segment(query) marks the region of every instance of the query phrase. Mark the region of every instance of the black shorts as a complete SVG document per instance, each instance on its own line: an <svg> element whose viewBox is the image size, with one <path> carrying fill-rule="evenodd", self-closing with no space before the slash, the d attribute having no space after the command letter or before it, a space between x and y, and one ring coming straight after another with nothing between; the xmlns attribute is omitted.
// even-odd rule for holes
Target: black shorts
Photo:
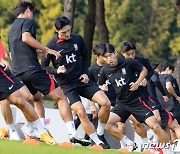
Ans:
<svg viewBox="0 0 180 154"><path fill-rule="evenodd" d="M90 100L91 100L95 93L99 91L100 90L96 84L91 82L89 82L85 84L81 82L76 82L76 83L64 85L60 85L61 88L63 89L64 93L69 100L70 104L71 105L79 101L81 101L80 96L82 96Z"/></svg>
<svg viewBox="0 0 180 154"><path fill-rule="evenodd" d="M143 103L147 104L151 109L153 111L158 109L158 105L156 105L156 103L149 95L149 97L145 99L143 98L139 99L142 101L143 101Z"/></svg>
<svg viewBox="0 0 180 154"><path fill-rule="evenodd" d="M31 93L33 95L34 95L39 91L44 95L45 95L49 94L52 90L56 89L59 85L58 85L50 74L45 70L32 70L25 72L18 75L16 76L21 80L22 80L27 87Z"/></svg>
<svg viewBox="0 0 180 154"><path fill-rule="evenodd" d="M180 104L178 104L173 108L172 109L170 112L172 112L172 113L174 117L178 122L179 125L180 123Z"/></svg>
<svg viewBox="0 0 180 154"><path fill-rule="evenodd" d="M3 71L0 67L0 100L4 100L5 99L11 94L19 89L24 86L23 82L22 82L14 76L11 72L12 71Z"/></svg>
<svg viewBox="0 0 180 154"><path fill-rule="evenodd" d="M174 118L172 114L167 110L165 109L159 108L159 111L161 119L161 126L162 128L166 128L168 125L169 124L174 120Z"/></svg>
<svg viewBox="0 0 180 154"><path fill-rule="evenodd" d="M131 114L140 122L143 122L148 118L152 116L153 116L152 110L145 104L139 100L135 101L137 102L129 103L117 103L115 106L112 110L115 114L115 110L116 112L116 114L122 117L123 121L128 118L127 116ZM117 110L119 109L121 111L123 109L124 111L123 110L122 114ZM124 117L121 116L125 115L124 116ZM121 109L119 108L123 108L122 109Z"/></svg>
<svg viewBox="0 0 180 154"><path fill-rule="evenodd" d="M116 114L120 117L120 122L125 123L127 119L128 119L131 114L130 112L125 109L120 105L118 104L119 105L116 104L111 110L110 112L112 112Z"/></svg>

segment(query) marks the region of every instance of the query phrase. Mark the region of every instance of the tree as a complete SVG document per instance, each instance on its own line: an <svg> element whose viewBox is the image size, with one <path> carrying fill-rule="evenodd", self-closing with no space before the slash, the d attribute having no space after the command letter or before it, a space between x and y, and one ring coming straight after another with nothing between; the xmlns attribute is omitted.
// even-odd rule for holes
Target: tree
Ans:
<svg viewBox="0 0 180 154"><path fill-rule="evenodd" d="M68 17L71 22L71 26L73 30L74 17L75 5L76 1L74 0L65 0L64 3L64 16Z"/></svg>
<svg viewBox="0 0 180 154"><path fill-rule="evenodd" d="M40 35L40 38L37 38L44 44L46 44L49 40L54 35L55 31L53 22L56 16L62 15L62 5L59 0L39 0L38 3L39 4L36 4L36 8L37 6L39 11L38 13L37 11L36 18L38 22L38 26L39 26L37 30L38 34L37 36L39 37ZM37 2L38 1L34 0L34 3L37 3Z"/></svg>
<svg viewBox="0 0 180 154"><path fill-rule="evenodd" d="M108 43L109 41L109 34L108 29L106 25L105 18L105 13L104 0L96 0L96 23L98 31L99 37L99 41L103 43Z"/></svg>
<svg viewBox="0 0 180 154"><path fill-rule="evenodd" d="M176 79L179 86L180 88L180 56L179 56L176 62L175 67L174 76Z"/></svg>
<svg viewBox="0 0 180 154"><path fill-rule="evenodd" d="M92 52L92 48L93 40L95 25L96 8L96 2L93 0L88 0L88 13L85 20L84 33L84 40L87 47L88 52L89 56L89 65L90 63Z"/></svg>

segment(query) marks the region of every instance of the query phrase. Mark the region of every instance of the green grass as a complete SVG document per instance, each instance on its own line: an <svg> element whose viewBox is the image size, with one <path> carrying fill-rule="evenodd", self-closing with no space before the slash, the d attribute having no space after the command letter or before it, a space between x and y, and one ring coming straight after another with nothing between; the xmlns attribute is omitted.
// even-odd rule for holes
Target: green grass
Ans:
<svg viewBox="0 0 180 154"><path fill-rule="evenodd" d="M87 147L76 146L72 149L68 148L64 148L57 146L59 145L53 145L55 146L48 145L44 143L40 143L39 145L28 145L22 144L22 141L11 141L7 139L2 139L4 140L0 140L0 154L120 154L120 153L113 149L111 150L105 150L101 151L91 150ZM135 154L134 152L133 154Z"/></svg>

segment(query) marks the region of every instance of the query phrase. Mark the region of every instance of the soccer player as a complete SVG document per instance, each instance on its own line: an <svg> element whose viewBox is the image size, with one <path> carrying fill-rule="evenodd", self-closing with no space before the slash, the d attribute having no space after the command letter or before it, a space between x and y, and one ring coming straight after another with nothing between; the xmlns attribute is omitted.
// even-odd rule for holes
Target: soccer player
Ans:
<svg viewBox="0 0 180 154"><path fill-rule="evenodd" d="M65 94L68 98L70 102L71 108L78 116L81 122L82 126L85 131L89 136L97 145L101 144L105 148L110 148L104 137L102 142L98 137L94 127L89 120L84 108L81 102L80 96L82 96L98 103L101 107L98 114L99 120L99 124L100 126L97 131L100 135L104 135L104 128L108 119L109 115L110 107L110 102L105 94L98 87L98 86L91 82L89 82L88 73L88 53L84 42L81 36L76 34L71 34L71 30L70 21L67 17L63 16L55 18L54 23L57 34L58 35L54 37L48 42L47 47L58 51L61 56L58 60L53 55L49 54L42 60L42 64L43 68L47 70L55 76L57 82L59 83ZM53 67L48 66L52 61ZM104 144L101 143L104 142Z"/></svg>
<svg viewBox="0 0 180 154"><path fill-rule="evenodd" d="M14 21L10 28L8 35L9 50L10 50L12 61L12 70L16 77L23 81L33 95L37 95L38 91L45 95L49 97L53 100L58 103L59 110L62 118L65 122L70 136L70 140L77 141L75 137L76 131L74 126L74 122L72 119L72 115L70 107L65 96L63 92L59 86L54 80L48 72L42 69L39 63L37 55L36 49L39 49L42 53L47 54L51 54L55 56L55 59L59 59L60 53L56 51L46 47L40 43L36 40L35 25L33 18L33 14L34 6L30 2L24 1L20 1L14 8L14 12L17 17Z"/></svg>
<svg viewBox="0 0 180 154"><path fill-rule="evenodd" d="M4 67L6 63L5 62L1 60L0 63L0 77L1 81L0 88L0 101L6 99L19 108L20 108L23 113L28 121L33 122L33 123L35 127L38 131L41 136L41 140L47 143L52 145L55 144L55 140L51 137L47 131L43 126L37 114L31 104L30 104L24 99L19 91L19 87L20 88L24 85L19 83L21 82L17 82L18 78L17 80L16 77L9 73L7 74L3 69L3 65Z"/></svg>
<svg viewBox="0 0 180 154"><path fill-rule="evenodd" d="M130 151L134 150L135 146L133 142L126 137L119 129L114 126L117 122L125 122L130 115L132 114L139 122L143 122L147 124L159 138L159 141L163 143L168 142L168 139L165 133L161 128L157 122L153 114L149 108L142 103L139 99L138 87L145 77L147 72L146 68L132 59L120 58L118 59L116 56L116 52L112 44L106 43L102 48L101 54L104 58L107 64L103 66L101 70L98 84L103 88L101 89L105 89L105 81L108 79L115 89L117 96L118 101L114 108L111 110L109 119L106 126L106 130L113 136L119 140L126 143L129 150ZM137 78L136 76L136 72L139 72L139 76Z"/></svg>
<svg viewBox="0 0 180 154"><path fill-rule="evenodd" d="M162 96L158 91L157 95L160 102L163 108L167 109L168 110L173 113L174 116L177 120L180 125L180 111L179 113L180 105L180 93L178 85L176 79L172 76L173 70L174 72L174 67L169 63L163 63L158 66L158 68L160 72L159 78L160 78L161 83L163 86L169 98L169 100L168 102L164 102L163 98L162 100Z"/></svg>
<svg viewBox="0 0 180 154"><path fill-rule="evenodd" d="M0 139L4 139L3 138L8 136L9 134L9 139L12 140L20 140L20 138L14 125L13 122L12 112L10 106L10 102L9 104L8 100L2 100L1 102L0 100L1 108L1 112L5 120L7 126L8 132L7 131L5 128L1 128L0 131ZM10 67L8 63L7 63L5 59L7 59L7 55L1 42L0 43L0 61L3 61L4 62L3 67L7 74L9 71Z"/></svg>
<svg viewBox="0 0 180 154"><path fill-rule="evenodd" d="M148 59L140 56L136 56L136 47L134 43L135 42L129 41L124 41L121 45L122 55L126 58L130 58L143 65L148 71L147 75L146 76L141 83L138 89L139 93L141 97L140 97L142 102L146 103L152 110L155 116L159 124L161 120L158 109L157 108L156 102L150 97L147 88L147 82L152 76L154 72L154 71L151 66ZM138 72L137 75L138 77Z"/></svg>

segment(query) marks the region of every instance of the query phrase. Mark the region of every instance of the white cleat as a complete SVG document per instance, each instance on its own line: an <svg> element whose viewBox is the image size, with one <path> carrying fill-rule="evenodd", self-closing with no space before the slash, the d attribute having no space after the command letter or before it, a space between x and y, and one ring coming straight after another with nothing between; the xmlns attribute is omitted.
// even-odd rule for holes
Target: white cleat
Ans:
<svg viewBox="0 0 180 154"><path fill-rule="evenodd" d="M25 139L29 139L28 138L40 140L40 138L41 138L39 133L38 130L34 129L35 130L29 131L24 132Z"/></svg>
<svg viewBox="0 0 180 154"><path fill-rule="evenodd" d="M9 139L12 140L17 140L17 141L21 139L18 134L16 130L12 130L14 131L9 131Z"/></svg>

